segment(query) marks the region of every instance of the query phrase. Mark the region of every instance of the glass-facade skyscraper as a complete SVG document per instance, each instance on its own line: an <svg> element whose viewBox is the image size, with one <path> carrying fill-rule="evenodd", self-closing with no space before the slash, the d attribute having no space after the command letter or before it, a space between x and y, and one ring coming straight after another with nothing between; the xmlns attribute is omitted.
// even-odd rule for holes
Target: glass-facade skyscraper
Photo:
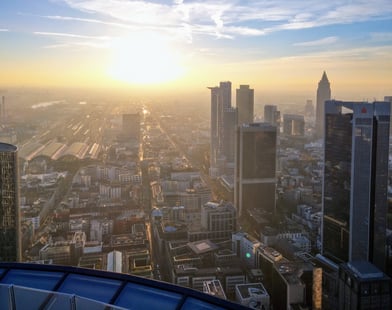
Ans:
<svg viewBox="0 0 392 310"><path fill-rule="evenodd" d="M325 103L325 130L323 204L322 251L324 256L338 263L352 261L370 261L380 269L385 270L386 223L387 207L388 157L389 145L390 103L384 102L365 103L359 102L347 102L331 100Z"/></svg>
<svg viewBox="0 0 392 310"><path fill-rule="evenodd" d="M0 262L15 262L21 260L20 227L19 195L18 178L18 170L17 147L13 145L4 143L0 143Z"/></svg>
<svg viewBox="0 0 392 310"><path fill-rule="evenodd" d="M228 82L220 82L219 87L208 87L211 91L211 132L210 175L214 175L220 167L218 166L220 162L232 163L234 159L235 130L237 123L237 109L231 105L231 82L227 81Z"/></svg>
<svg viewBox="0 0 392 310"><path fill-rule="evenodd" d="M237 127L236 148L235 183L235 190L234 194L235 204L240 216L247 209L261 209L268 212L275 213L276 165L277 133L277 128L267 123L253 123L251 124L243 124Z"/></svg>
<svg viewBox="0 0 392 310"><path fill-rule="evenodd" d="M254 113L254 90L250 89L249 85L240 85L240 89L236 89L236 106L238 110L238 124L244 124L253 123Z"/></svg>
<svg viewBox="0 0 392 310"><path fill-rule="evenodd" d="M319 138L323 138L324 132L324 119L325 101L330 100L331 98L331 92L330 83L327 76L325 71L324 71L321 79L318 84L317 92L316 109L316 136Z"/></svg>

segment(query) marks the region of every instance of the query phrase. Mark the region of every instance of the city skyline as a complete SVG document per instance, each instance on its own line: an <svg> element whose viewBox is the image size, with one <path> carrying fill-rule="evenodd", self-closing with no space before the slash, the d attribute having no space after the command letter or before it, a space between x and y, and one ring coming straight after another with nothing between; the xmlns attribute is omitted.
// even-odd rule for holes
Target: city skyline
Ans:
<svg viewBox="0 0 392 310"><path fill-rule="evenodd" d="M380 100L388 94L392 79L392 43L391 20L392 4L385 0L369 3L357 1L344 3L333 1L326 4L316 0L311 3L276 1L166 1L79 1L73 0L32 2L24 0L3 3L0 14L1 68L0 83L5 87L17 86L64 87L120 87L142 91L151 90L173 92L180 88L190 92L199 92L218 80L230 80L235 85L248 84L263 95L270 92L280 93L283 86L287 93L303 92L305 96L314 97L314 87L322 71L327 71L332 82L333 97L355 100Z"/></svg>

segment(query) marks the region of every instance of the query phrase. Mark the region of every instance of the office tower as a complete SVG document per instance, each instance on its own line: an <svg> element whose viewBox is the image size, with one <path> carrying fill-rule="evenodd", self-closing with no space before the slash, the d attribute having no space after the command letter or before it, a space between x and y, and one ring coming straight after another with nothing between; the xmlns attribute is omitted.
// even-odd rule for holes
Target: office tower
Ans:
<svg viewBox="0 0 392 310"><path fill-rule="evenodd" d="M386 243L387 186L388 176L388 163L390 104L386 102L363 103L359 102L347 102L331 100L326 102L325 109L325 139L324 164L322 240L322 254L336 263L351 261L370 261L384 272L386 257L385 249Z"/></svg>
<svg viewBox="0 0 392 310"><path fill-rule="evenodd" d="M314 106L312 100L307 100L305 106L304 113L305 111L305 116L312 117L314 116Z"/></svg>
<svg viewBox="0 0 392 310"><path fill-rule="evenodd" d="M240 88L236 90L236 106L238 110L238 124L246 124L253 123L254 113L254 90L249 88L249 85L240 85Z"/></svg>
<svg viewBox="0 0 392 310"><path fill-rule="evenodd" d="M18 170L17 147L13 145L4 143L0 143L0 185L1 189L0 194L0 262L8 261L12 262L19 261L21 257L20 218L19 203Z"/></svg>
<svg viewBox="0 0 392 310"><path fill-rule="evenodd" d="M277 133L276 127L266 123L253 123L251 124L243 124L237 127L236 144L235 185L234 198L237 209L240 216L247 210L256 208L269 212L275 212L276 163Z"/></svg>
<svg viewBox="0 0 392 310"><path fill-rule="evenodd" d="M220 87L208 87L211 91L211 133L210 176L219 173L219 164L223 162L233 162L234 156L235 128L237 124L237 109L231 106L231 82L220 82Z"/></svg>
<svg viewBox="0 0 392 310"><path fill-rule="evenodd" d="M316 126L315 128L316 132L316 136L319 138L323 138L324 132L324 113L325 101L331 99L331 92L330 83L328 79L325 71L324 71L321 79L318 84L317 92L316 109Z"/></svg>
<svg viewBox="0 0 392 310"><path fill-rule="evenodd" d="M209 87L209 88L211 92L211 101L210 124L211 122L210 128L211 134L210 155L210 166L212 169L216 167L217 163L218 141L218 109L219 91L219 87Z"/></svg>
<svg viewBox="0 0 392 310"><path fill-rule="evenodd" d="M357 262L346 263L339 266L339 280L338 284L339 292L339 309L391 309L392 304L391 299L391 279L384 273L377 268L372 264L368 262Z"/></svg>
<svg viewBox="0 0 392 310"><path fill-rule="evenodd" d="M384 96L384 101L389 102L392 106L392 96ZM392 126L390 126L390 134L392 134ZM392 114L391 116L391 121L392 119Z"/></svg>
<svg viewBox="0 0 392 310"><path fill-rule="evenodd" d="M135 141L139 141L140 137L140 115L139 113L135 113L133 114L123 114L122 123L123 133L125 137L135 140Z"/></svg>
<svg viewBox="0 0 392 310"><path fill-rule="evenodd" d="M264 108L264 122L266 122L272 125L279 126L280 120L280 111L277 110L277 106L273 105L265 105Z"/></svg>
<svg viewBox="0 0 392 310"><path fill-rule="evenodd" d="M305 132L305 125L304 116L302 115L288 114L284 114L283 117L283 133L290 136L304 136Z"/></svg>
<svg viewBox="0 0 392 310"><path fill-rule="evenodd" d="M223 150L223 156L227 163L231 163L234 162L235 146L235 129L237 125L237 120L238 116L236 108L231 107L225 109L224 112L223 134L220 138Z"/></svg>

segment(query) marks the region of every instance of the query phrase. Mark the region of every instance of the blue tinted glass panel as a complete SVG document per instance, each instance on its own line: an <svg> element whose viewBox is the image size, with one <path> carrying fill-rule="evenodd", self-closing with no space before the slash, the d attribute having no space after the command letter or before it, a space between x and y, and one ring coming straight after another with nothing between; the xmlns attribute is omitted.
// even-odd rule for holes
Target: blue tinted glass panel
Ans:
<svg viewBox="0 0 392 310"><path fill-rule="evenodd" d="M48 272L36 270L19 270L15 269L9 271L4 277L1 281L3 283L12 284L20 286L30 287L38 289L52 290L64 274L60 272Z"/></svg>
<svg viewBox="0 0 392 310"><path fill-rule="evenodd" d="M121 292L121 293L115 302L115 304L119 306L124 307L135 309L157 309L161 310L170 309L175 309L180 301L182 297L182 295L168 291L161 290L154 288L146 286L136 284L132 283L128 283Z"/></svg>
<svg viewBox="0 0 392 310"><path fill-rule="evenodd" d="M222 310L226 309L212 304L207 303L197 299L191 298L187 298L187 299L181 308L181 309L186 310L205 310L209 309L214 310Z"/></svg>
<svg viewBox="0 0 392 310"><path fill-rule="evenodd" d="M0 269L0 279L3 274L5 270L6 269Z"/></svg>
<svg viewBox="0 0 392 310"><path fill-rule="evenodd" d="M127 308L123 308L111 305L109 305L105 303L101 303L87 299L75 296L75 300L76 310L86 310L84 309L93 310L127 310Z"/></svg>
<svg viewBox="0 0 392 310"><path fill-rule="evenodd" d="M53 294L47 291L41 291L23 287L14 286L14 292L16 309L40 309L49 306L50 301Z"/></svg>
<svg viewBox="0 0 392 310"><path fill-rule="evenodd" d="M10 298L9 289L9 285L0 285L0 309L11 309Z"/></svg>
<svg viewBox="0 0 392 310"><path fill-rule="evenodd" d="M72 274L71 273L64 281L58 290L60 292L72 294L92 299L99 301L108 303L121 285L121 281L103 278L99 278L95 277Z"/></svg>

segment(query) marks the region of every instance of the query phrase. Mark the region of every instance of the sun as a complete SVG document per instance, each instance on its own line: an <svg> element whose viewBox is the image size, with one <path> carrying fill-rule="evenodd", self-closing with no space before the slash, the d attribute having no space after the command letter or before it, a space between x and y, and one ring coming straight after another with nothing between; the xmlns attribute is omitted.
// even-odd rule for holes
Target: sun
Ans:
<svg viewBox="0 0 392 310"><path fill-rule="evenodd" d="M109 74L113 79L133 84L155 84L168 82L178 79L184 72L178 53L169 46L168 42L161 37L157 35L149 33L140 33L115 40L112 45L113 57L112 63L108 71Z"/></svg>

